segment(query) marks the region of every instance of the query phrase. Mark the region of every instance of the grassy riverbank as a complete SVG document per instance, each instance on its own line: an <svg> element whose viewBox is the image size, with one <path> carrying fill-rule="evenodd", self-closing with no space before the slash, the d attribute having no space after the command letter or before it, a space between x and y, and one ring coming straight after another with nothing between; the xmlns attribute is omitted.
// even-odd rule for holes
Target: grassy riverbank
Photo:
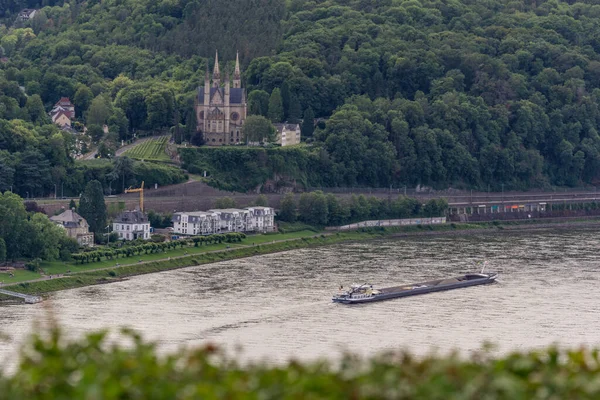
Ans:
<svg viewBox="0 0 600 400"><path fill-rule="evenodd" d="M15 284L5 287L10 290L31 294L41 294L55 291L118 281L131 276L223 261L302 248L335 244L343 242L369 240L387 237L458 234L475 234L507 231L552 228L560 226L557 222L527 220L529 221L491 222L473 224L451 223L442 225L375 228L364 228L358 231L337 232L333 231L316 233L308 230L289 233L250 236L241 243L229 244L217 244L195 247L186 247L163 253L146 254L128 258L122 258L86 264L60 263L47 263L42 266L47 274L63 274L54 277L39 279L39 274L26 271L19 272L33 274L34 281L23 281L23 275L15 274ZM559 224L563 227L598 225L600 220L590 221L577 220ZM0 300L7 299L0 295Z"/></svg>

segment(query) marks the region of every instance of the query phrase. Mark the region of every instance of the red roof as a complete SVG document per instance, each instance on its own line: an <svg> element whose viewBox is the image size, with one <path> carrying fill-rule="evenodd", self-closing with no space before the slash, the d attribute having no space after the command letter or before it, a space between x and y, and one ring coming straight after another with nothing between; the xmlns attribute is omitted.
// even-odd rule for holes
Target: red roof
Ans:
<svg viewBox="0 0 600 400"><path fill-rule="evenodd" d="M73 107L73 105L68 97L61 97L61 98L55 105L55 106L58 105L65 106L69 106Z"/></svg>

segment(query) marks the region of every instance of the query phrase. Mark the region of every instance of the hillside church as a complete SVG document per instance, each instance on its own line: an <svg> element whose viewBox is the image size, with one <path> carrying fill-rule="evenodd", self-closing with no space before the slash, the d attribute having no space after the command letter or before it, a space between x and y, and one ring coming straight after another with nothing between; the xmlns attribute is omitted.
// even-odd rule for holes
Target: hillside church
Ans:
<svg viewBox="0 0 600 400"><path fill-rule="evenodd" d="M217 52L215 59L215 63L211 81L207 65L204 86L199 86L195 107L197 122L197 131L201 132L206 145L215 146L242 143L243 139L241 130L247 114L247 105L245 89L241 87L241 77L239 61L239 54L237 54L234 75L231 83L229 73L225 73L224 86L221 86L221 77Z"/></svg>

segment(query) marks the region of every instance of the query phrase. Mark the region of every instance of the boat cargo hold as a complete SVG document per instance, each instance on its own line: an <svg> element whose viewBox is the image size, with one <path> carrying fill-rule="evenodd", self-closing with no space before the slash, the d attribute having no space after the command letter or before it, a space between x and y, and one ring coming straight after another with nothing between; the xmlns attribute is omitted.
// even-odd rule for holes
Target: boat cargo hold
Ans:
<svg viewBox="0 0 600 400"><path fill-rule="evenodd" d="M455 277L392 287L378 289L366 284L360 285L353 284L349 290L343 291L343 287L339 288L344 292L334 295L332 299L335 303L352 304L365 303L423 294L491 283L495 282L498 275L496 272L486 273L473 273Z"/></svg>

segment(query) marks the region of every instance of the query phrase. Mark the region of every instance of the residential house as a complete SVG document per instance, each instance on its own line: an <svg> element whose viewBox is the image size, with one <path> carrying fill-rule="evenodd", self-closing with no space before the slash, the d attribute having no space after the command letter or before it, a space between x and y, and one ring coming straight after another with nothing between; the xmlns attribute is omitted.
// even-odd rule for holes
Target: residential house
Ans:
<svg viewBox="0 0 600 400"><path fill-rule="evenodd" d="M75 119L75 108L68 97L61 97L61 98L53 107L51 114L62 110L67 112L67 116L71 119Z"/></svg>
<svg viewBox="0 0 600 400"><path fill-rule="evenodd" d="M94 237L93 233L89 232L89 225L85 219L73 210L67 210L58 215L50 217L50 220L54 222L58 225L66 229L68 236L76 240L82 246L94 246Z"/></svg>
<svg viewBox="0 0 600 400"><path fill-rule="evenodd" d="M58 125L62 128L68 127L69 129L71 126L71 120L69 117L67 112L63 110L61 110L54 114L51 114L52 122L57 125Z"/></svg>
<svg viewBox="0 0 600 400"><path fill-rule="evenodd" d="M133 211L126 211L120 214L113 222L113 232L118 233L119 239L128 240L143 239L145 240L150 239L150 224L146 215L140 211L137 210Z"/></svg>
<svg viewBox="0 0 600 400"><path fill-rule="evenodd" d="M180 212L173 214L172 220L173 222L173 233L185 235L206 235L218 233L220 228L220 219L217 213L213 212L206 212L199 211L195 212Z"/></svg>
<svg viewBox="0 0 600 400"><path fill-rule="evenodd" d="M274 125L277 130L277 137L276 142L284 146L299 144L301 139L301 129L299 124L278 123Z"/></svg>
<svg viewBox="0 0 600 400"><path fill-rule="evenodd" d="M244 208L249 211L249 215L247 221L246 231L265 232L271 232L275 230L275 225L274 221L275 211L272 207L259 206L253 206Z"/></svg>
<svg viewBox="0 0 600 400"><path fill-rule="evenodd" d="M17 20L23 21L27 21L31 19L36 15L37 11L38 10L32 9L24 9L20 11L17 17Z"/></svg>
<svg viewBox="0 0 600 400"><path fill-rule="evenodd" d="M71 127L71 122L75 117L75 110L74 106L67 97L62 97L53 107L49 114L51 118L53 123L60 126L62 128Z"/></svg>

